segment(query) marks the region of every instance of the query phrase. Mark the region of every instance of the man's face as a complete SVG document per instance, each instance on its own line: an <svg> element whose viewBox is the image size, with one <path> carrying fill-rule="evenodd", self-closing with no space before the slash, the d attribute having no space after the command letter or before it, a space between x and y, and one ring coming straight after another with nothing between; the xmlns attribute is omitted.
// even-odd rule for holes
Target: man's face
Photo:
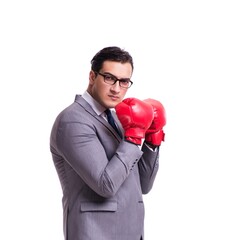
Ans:
<svg viewBox="0 0 242 240"><path fill-rule="evenodd" d="M90 93L94 99L100 103L100 104L106 108L113 108L119 103L122 101L128 89L120 87L119 82L118 80L114 85L107 84L104 80L104 76L100 75L100 74L109 74L112 76L114 76L119 79L126 79L131 78L132 74L132 67L130 63L124 63L109 61L105 61L102 67L96 77L95 72L91 71L89 77Z"/></svg>

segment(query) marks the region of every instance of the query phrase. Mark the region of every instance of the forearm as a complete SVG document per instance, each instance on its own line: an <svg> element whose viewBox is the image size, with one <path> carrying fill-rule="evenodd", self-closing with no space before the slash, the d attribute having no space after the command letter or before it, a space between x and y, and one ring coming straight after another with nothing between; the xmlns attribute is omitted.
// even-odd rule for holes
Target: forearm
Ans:
<svg viewBox="0 0 242 240"><path fill-rule="evenodd" d="M65 138L60 135L61 142L59 146L59 150L66 160L74 170L83 180L88 186L98 194L104 197L110 197L116 194L116 193L122 184L129 175L131 170L137 163L143 153L137 146L131 143L123 141L119 144L110 157L108 157L102 144L96 136L95 133L90 130L90 127L82 126L80 133L77 127L72 127L66 135L65 133Z"/></svg>
<svg viewBox="0 0 242 240"><path fill-rule="evenodd" d="M152 188L159 168L159 147L156 148L154 152L152 149L151 149L145 144L143 144L142 150L144 151L143 155L138 164L139 168L140 175L140 179L142 191L143 194L147 194Z"/></svg>

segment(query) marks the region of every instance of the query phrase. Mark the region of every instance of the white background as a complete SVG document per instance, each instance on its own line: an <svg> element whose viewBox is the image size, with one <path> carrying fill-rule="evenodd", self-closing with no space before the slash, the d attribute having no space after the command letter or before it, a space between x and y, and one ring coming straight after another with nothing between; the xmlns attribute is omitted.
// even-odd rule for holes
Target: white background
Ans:
<svg viewBox="0 0 242 240"><path fill-rule="evenodd" d="M145 232L147 240L216 240L242 240L242 126L241 106L242 54L242 8L239 0L168 1L96 0L82 1L44 0L40 1L26 0L20 1L2 0L0 4L0 103L1 110L0 139L1 143L0 206L1 235L5 240L14 239L37 240L50 239L55 240L63 239L62 222L61 190L49 150L49 134L56 115L65 107L73 102L75 94L83 92L87 86L91 59L97 51L106 46L116 45L126 49L133 56L135 65L133 78L134 84L127 95L143 99L149 97L158 99L163 103L167 111L166 140L161 149L160 170L153 189L144 199L146 205Z"/></svg>

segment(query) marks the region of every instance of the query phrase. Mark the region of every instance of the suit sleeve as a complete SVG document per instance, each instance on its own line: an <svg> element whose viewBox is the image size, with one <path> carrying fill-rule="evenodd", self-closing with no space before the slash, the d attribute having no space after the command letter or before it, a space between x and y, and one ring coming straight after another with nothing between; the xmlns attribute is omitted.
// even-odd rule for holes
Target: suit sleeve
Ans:
<svg viewBox="0 0 242 240"><path fill-rule="evenodd" d="M152 188L159 168L159 146L156 151L154 151L150 150L148 146L145 144L143 144L142 149L143 153L144 151L143 155L139 161L138 166L139 167L140 179L142 191L143 194L147 194Z"/></svg>
<svg viewBox="0 0 242 240"><path fill-rule="evenodd" d="M88 186L94 190L95 192L104 197L113 197L122 184L129 175L133 167L141 157L143 153L136 145L125 142L124 141L119 144L114 155L109 160L102 144L99 139L93 126L87 123L71 122L66 123L62 123L57 134L57 149L65 159Z"/></svg>

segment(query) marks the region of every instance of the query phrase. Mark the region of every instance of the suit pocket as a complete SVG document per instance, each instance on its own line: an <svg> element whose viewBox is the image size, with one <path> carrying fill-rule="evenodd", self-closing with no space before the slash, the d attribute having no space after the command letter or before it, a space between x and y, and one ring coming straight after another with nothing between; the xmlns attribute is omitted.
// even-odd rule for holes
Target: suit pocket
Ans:
<svg viewBox="0 0 242 240"><path fill-rule="evenodd" d="M84 201L86 202L81 202L80 209L81 212L99 211L104 211L113 212L117 211L117 202L115 201L96 202L90 202Z"/></svg>

